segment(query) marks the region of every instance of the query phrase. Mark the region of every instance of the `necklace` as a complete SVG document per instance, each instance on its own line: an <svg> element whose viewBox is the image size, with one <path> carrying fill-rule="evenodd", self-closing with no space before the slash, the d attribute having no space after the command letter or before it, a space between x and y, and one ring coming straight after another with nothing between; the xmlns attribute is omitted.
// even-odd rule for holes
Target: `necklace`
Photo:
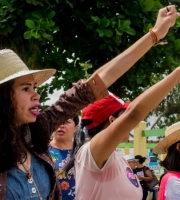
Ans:
<svg viewBox="0 0 180 200"><path fill-rule="evenodd" d="M39 190L35 181L34 181L32 173L31 173L30 169L28 169L26 165L23 163L22 164L22 165L25 170L27 174L26 175L29 183L32 183L33 182L38 194L40 200L43 200L43 198L42 198Z"/></svg>

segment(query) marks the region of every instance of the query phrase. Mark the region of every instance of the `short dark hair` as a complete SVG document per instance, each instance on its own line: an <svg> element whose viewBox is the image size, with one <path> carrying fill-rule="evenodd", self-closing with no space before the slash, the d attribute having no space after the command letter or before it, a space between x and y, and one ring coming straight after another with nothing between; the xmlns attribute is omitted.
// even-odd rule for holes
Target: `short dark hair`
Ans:
<svg viewBox="0 0 180 200"><path fill-rule="evenodd" d="M136 155L135 158L136 159L138 159L138 161L141 165L142 164L145 162L146 159L147 158L140 155Z"/></svg>

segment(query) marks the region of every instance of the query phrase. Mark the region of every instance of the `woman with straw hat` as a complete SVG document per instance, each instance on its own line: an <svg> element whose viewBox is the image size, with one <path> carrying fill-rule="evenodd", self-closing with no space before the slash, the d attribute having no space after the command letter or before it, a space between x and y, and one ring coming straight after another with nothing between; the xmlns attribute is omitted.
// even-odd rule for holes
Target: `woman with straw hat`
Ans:
<svg viewBox="0 0 180 200"><path fill-rule="evenodd" d="M176 11L175 6L171 5L168 9L164 8L159 11L158 17L155 25L151 31L145 35L137 42L124 52L100 68L87 80L81 80L77 83L69 90L62 95L57 102L41 113L39 111L40 106L39 102L40 96L36 92L36 87L40 85L55 73L54 69L36 70L29 70L20 58L11 49L0 50L0 162L0 200L24 199L43 200L48 199L60 200L61 198L59 187L55 174L52 160L48 151L48 145L50 140L51 134L57 127L68 119L73 117L79 110L91 103L106 96L107 94L107 88L123 74L141 57L160 39L166 35L170 27L174 25L176 18L180 15ZM169 77L174 76L172 82L168 88L172 88L176 83L177 79L174 73ZM165 90L164 96L168 91Z"/></svg>
<svg viewBox="0 0 180 200"><path fill-rule="evenodd" d="M150 111L156 107L176 84L180 82L180 68L178 68L161 81L144 92L128 105L129 104L123 102L121 99L110 93L108 96L89 105L82 110L81 122L80 127L75 136L71 159L66 168L67 173L73 166L75 167L76 181L76 200L103 200L107 199L114 200L142 200L142 190L139 181L130 168L126 160L115 151L116 147L121 143L128 140L130 131L142 120L147 116ZM160 10L160 15L169 10L170 7ZM91 140L87 142L86 138Z"/></svg>
<svg viewBox="0 0 180 200"><path fill-rule="evenodd" d="M154 150L153 150L155 154L167 154L164 160L160 162L160 165L164 167L169 171L162 177L160 187L159 189L158 200L179 200L180 198L180 122L177 122L166 129L165 134L165 138L164 138L155 146Z"/></svg>

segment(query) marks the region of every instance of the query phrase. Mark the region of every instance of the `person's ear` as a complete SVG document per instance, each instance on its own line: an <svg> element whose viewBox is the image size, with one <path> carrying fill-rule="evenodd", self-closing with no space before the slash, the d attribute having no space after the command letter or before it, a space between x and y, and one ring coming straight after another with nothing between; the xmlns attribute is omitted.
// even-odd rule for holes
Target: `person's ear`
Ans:
<svg viewBox="0 0 180 200"><path fill-rule="evenodd" d="M111 124L116 118L111 115L109 118L109 123Z"/></svg>
<svg viewBox="0 0 180 200"><path fill-rule="evenodd" d="M177 143L176 146L176 148L179 152L180 150L180 143Z"/></svg>

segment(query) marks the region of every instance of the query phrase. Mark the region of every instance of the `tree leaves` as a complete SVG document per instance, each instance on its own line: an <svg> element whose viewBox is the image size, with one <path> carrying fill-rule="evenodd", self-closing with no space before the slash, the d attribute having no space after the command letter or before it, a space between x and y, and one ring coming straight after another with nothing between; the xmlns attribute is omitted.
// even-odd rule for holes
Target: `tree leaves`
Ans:
<svg viewBox="0 0 180 200"><path fill-rule="evenodd" d="M108 18L103 18L100 23L101 26L104 27L108 27L110 24L110 20L106 19Z"/></svg>
<svg viewBox="0 0 180 200"><path fill-rule="evenodd" d="M145 0L143 4L143 8L144 6L143 11L146 12L151 11L153 9L154 5L154 0Z"/></svg>
<svg viewBox="0 0 180 200"><path fill-rule="evenodd" d="M89 1L88 0L80 1L77 0L71 1L28 0L24 1L15 0L11 1L4 0L0 0L0 28L1 48L11 48L18 53L31 69L56 68L57 73L50 85L42 88L42 101L45 101L48 93L52 93L54 89L64 88L65 90L72 86L72 82L76 81L91 74L98 68L126 49L146 33L154 26L156 17L159 9L163 5L167 6L167 1L163 0L131 0L111 1L107 0ZM145 55L125 74L108 89L120 96L125 100L132 100L151 85L163 78L162 74L166 75L178 66L180 62L180 34L179 30L180 24L180 18L178 18L176 24L162 41L166 45L159 45L153 48ZM162 103L160 111L156 111L158 117L166 109L171 101L169 96L167 100ZM180 7L180 0L173 0L173 3ZM169 121L174 121L172 116ZM177 97L179 92L176 92Z"/></svg>
<svg viewBox="0 0 180 200"><path fill-rule="evenodd" d="M55 12L53 11L52 11L47 15L47 19L51 19L55 16Z"/></svg>
<svg viewBox="0 0 180 200"><path fill-rule="evenodd" d="M35 25L34 21L28 19L28 20L25 21L26 26L30 29L35 29Z"/></svg>
<svg viewBox="0 0 180 200"><path fill-rule="evenodd" d="M59 28L55 26L55 21L54 23L51 19L55 16L55 12L53 11L49 12L45 18L45 20L43 16L44 14L45 13L41 13L37 11L33 11L30 16L27 17L32 17L32 19L28 19L25 21L25 25L31 30L29 30L24 33L24 38L27 39L31 39L32 37L36 39L38 39L44 42L44 38L45 39L49 41L53 41L53 33L57 32L59 29Z"/></svg>
<svg viewBox="0 0 180 200"><path fill-rule="evenodd" d="M30 39L31 37L31 31L26 31L24 34L24 38L26 39Z"/></svg>
<svg viewBox="0 0 180 200"><path fill-rule="evenodd" d="M9 4L7 0L0 0L0 4L6 6L4 5L8 5Z"/></svg>
<svg viewBox="0 0 180 200"><path fill-rule="evenodd" d="M180 51L180 39L176 39L178 40L175 40L175 44L174 49L176 51Z"/></svg>

